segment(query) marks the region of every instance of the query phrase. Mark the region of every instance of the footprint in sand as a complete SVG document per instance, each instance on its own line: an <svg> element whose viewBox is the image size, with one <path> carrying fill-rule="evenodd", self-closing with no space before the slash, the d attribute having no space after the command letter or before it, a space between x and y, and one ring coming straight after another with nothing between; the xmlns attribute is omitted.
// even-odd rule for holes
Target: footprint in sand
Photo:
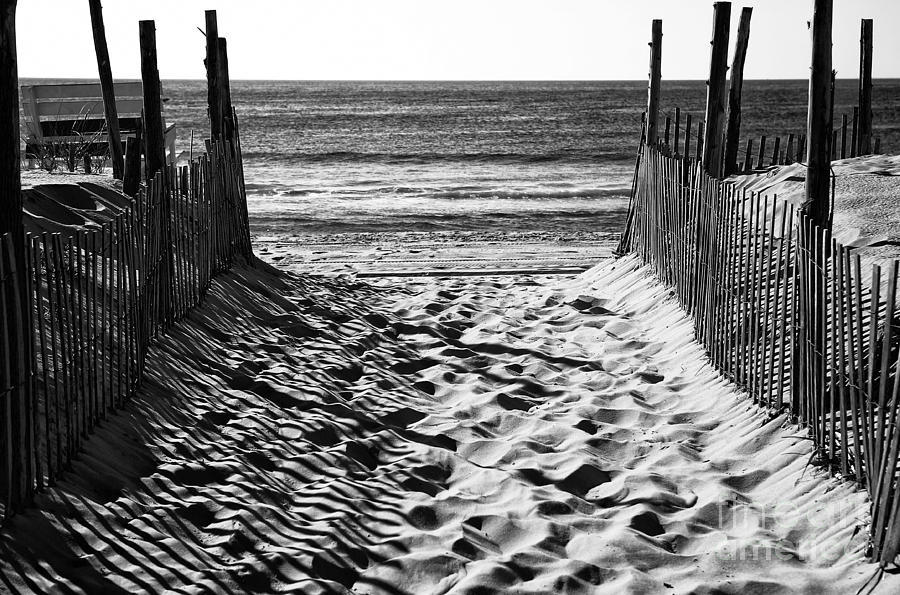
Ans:
<svg viewBox="0 0 900 595"><path fill-rule="evenodd" d="M205 486L210 484L223 483L232 473L227 467L222 464L212 464L190 463L179 465L164 465L159 468L159 473L170 478L173 482L187 485L198 486Z"/></svg>
<svg viewBox="0 0 900 595"><path fill-rule="evenodd" d="M525 399L509 395L505 393L500 393L496 398L497 404L505 410L515 410L528 411L537 404Z"/></svg>
<svg viewBox="0 0 900 595"><path fill-rule="evenodd" d="M378 418L379 423L396 428L406 428L411 425L416 423L427 417L426 413L406 407L402 407Z"/></svg>
<svg viewBox="0 0 900 595"><path fill-rule="evenodd" d="M600 424L592 420L587 419L583 419L573 426L573 427L593 436L598 432L600 428Z"/></svg>
<svg viewBox="0 0 900 595"><path fill-rule="evenodd" d="M661 524L658 516L651 511L646 511L633 516L628 526L643 534L651 536L657 536L666 532Z"/></svg>
<svg viewBox="0 0 900 595"><path fill-rule="evenodd" d="M610 315L614 313L606 308L608 300L597 298L590 296L580 296L575 300L567 303L568 305L575 309L588 314L599 315Z"/></svg>
<svg viewBox="0 0 900 595"><path fill-rule="evenodd" d="M579 497L584 498L590 491L598 486L611 481L612 477L610 473L590 464L584 464L560 479L556 480L551 478L544 470L529 468L518 470L520 476L530 483L540 486L553 484L559 489Z"/></svg>
<svg viewBox="0 0 900 595"><path fill-rule="evenodd" d="M440 520L436 510L430 506L419 505L412 508L408 514L408 518L411 524L416 528L425 531L433 531L443 524Z"/></svg>
<svg viewBox="0 0 900 595"><path fill-rule="evenodd" d="M341 438L333 425L328 424L307 433L300 435L305 439L318 446L325 448L332 446L340 442Z"/></svg>
<svg viewBox="0 0 900 595"><path fill-rule="evenodd" d="M226 425L233 419L236 419L234 413L227 411L209 411L202 414L201 418L205 421L216 427L220 427Z"/></svg>
<svg viewBox="0 0 900 595"><path fill-rule="evenodd" d="M370 470L376 469L379 465L379 461L376 452L370 447L356 441L351 441L346 444L345 451L346 455L364 466Z"/></svg>
<svg viewBox="0 0 900 595"><path fill-rule="evenodd" d="M174 512L181 518L189 522L199 529L203 529L209 525L215 520L216 514L215 509L222 508L215 505L210 501L204 502L195 502L180 508L176 508Z"/></svg>

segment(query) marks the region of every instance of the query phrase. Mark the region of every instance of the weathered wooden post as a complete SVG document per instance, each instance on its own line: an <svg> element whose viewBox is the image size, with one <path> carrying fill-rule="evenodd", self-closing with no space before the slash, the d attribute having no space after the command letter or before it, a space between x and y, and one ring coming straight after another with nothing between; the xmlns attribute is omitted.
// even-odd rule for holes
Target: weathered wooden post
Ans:
<svg viewBox="0 0 900 595"><path fill-rule="evenodd" d="M143 86L144 120L144 135L146 151L145 156L146 162L145 173L147 181L152 180L156 173L165 167L165 153L164 128L162 120L161 85L158 71L155 27L155 23L152 19L139 22L142 82Z"/></svg>
<svg viewBox="0 0 900 595"><path fill-rule="evenodd" d="M89 0L89 4L95 50L103 99L113 173L115 179L123 179L124 171L124 161L115 94L114 86L102 12L101 0Z"/></svg>
<svg viewBox="0 0 900 595"><path fill-rule="evenodd" d="M802 214L799 231L798 249L795 256L798 274L794 280L798 298L797 324L793 331L793 372L791 384L792 401L807 412L807 420L815 426L825 419L825 346L826 328L824 315L826 300L823 294L825 287L824 269L828 246L821 240L830 229L830 176L833 110L832 105L833 76L832 63L832 34L833 0L815 0L812 24L812 48L808 111L807 172L805 199L800 209ZM824 443L819 440L816 446L820 457L825 458Z"/></svg>
<svg viewBox="0 0 900 595"><path fill-rule="evenodd" d="M661 80L662 31L662 20L657 19L652 21L652 40L650 44L651 50L647 116L647 145L656 146L658 142L659 116L659 111Z"/></svg>
<svg viewBox="0 0 900 595"><path fill-rule="evenodd" d="M741 121L741 105L744 68L749 39L750 25L753 7L743 7L738 30L738 36L730 76L730 81L726 138L726 144L724 158L724 174L729 175L738 171L737 160L739 149Z"/></svg>
<svg viewBox="0 0 900 595"><path fill-rule="evenodd" d="M0 266L9 276L5 283L0 284L5 311L0 314L5 317L4 329L5 337L0 337L0 345L10 346L0 354L0 375L4 376L4 388L11 388L0 401L0 498L3 505L3 516L9 516L13 510L20 510L32 492L30 447L29 438L33 436L31 421L32 396L29 389L32 363L27 345L31 343L30 310L29 287L27 281L20 170L20 140L16 35L16 0L0 0Z"/></svg>
<svg viewBox="0 0 900 595"><path fill-rule="evenodd" d="M830 153L831 131L830 120L832 116L831 96L832 74L832 22L833 0L815 0L812 31L812 54L809 93L807 137L807 173L805 201L802 206L802 210L815 224L827 229L830 206Z"/></svg>
<svg viewBox="0 0 900 595"><path fill-rule="evenodd" d="M126 142L125 161L125 168L123 182L123 193L134 198L138 192L140 187L140 173L141 165L140 161L141 153L141 140L140 129L135 137L128 138Z"/></svg>
<svg viewBox="0 0 900 595"><path fill-rule="evenodd" d="M683 157L685 158L686 162L690 160L691 156L690 150L691 144L691 137L693 133L692 124L692 114L688 113L686 120L686 127L684 143Z"/></svg>
<svg viewBox="0 0 900 595"><path fill-rule="evenodd" d="M859 127L858 134L859 144L857 155L868 155L872 153L872 131L873 123L872 100L872 65L873 43L873 19L862 19L861 23L859 89Z"/></svg>
<svg viewBox="0 0 900 595"><path fill-rule="evenodd" d="M707 84L708 88L705 127L702 158L703 166L706 172L713 177L721 177L724 157L723 134L724 136L727 62L729 35L731 2L716 2L714 6L713 37L711 44L710 73Z"/></svg>
<svg viewBox="0 0 900 595"><path fill-rule="evenodd" d="M676 106L675 111L674 132L673 149L673 153L676 158L679 156L680 132L681 121L681 117L680 108Z"/></svg>
<svg viewBox="0 0 900 595"><path fill-rule="evenodd" d="M842 117L841 128L841 141L840 158L844 160L847 156L847 142L848 122L847 115L843 113Z"/></svg>
<svg viewBox="0 0 900 595"><path fill-rule="evenodd" d="M163 172L156 180L162 182L162 188L157 190L160 201L159 208L161 212L158 220L160 227L156 232L159 239L164 265L161 269L159 280L163 298L159 303L160 313L158 321L167 324L171 321L172 294L175 286L171 282L174 265L174 255L171 248L171 194L166 173L164 128L162 118L161 86L158 68L155 27L154 20L144 20L139 23L144 106L144 119L143 134L146 160L145 171L148 188L158 173Z"/></svg>
<svg viewBox="0 0 900 595"><path fill-rule="evenodd" d="M228 66L227 40L221 36L218 41L218 65L219 71L218 82L220 89L219 94L222 107L222 131L223 139L227 141L234 141L234 129L233 108L231 99L230 78Z"/></svg>
<svg viewBox="0 0 900 595"><path fill-rule="evenodd" d="M837 148L837 132L834 128L834 114L835 96L837 71L832 69L830 85L829 110L828 125L830 143L829 152L832 161L837 160L836 146Z"/></svg>
<svg viewBox="0 0 900 595"><path fill-rule="evenodd" d="M23 209L21 191L20 166L20 144L18 88L15 25L16 0L0 0L0 234L13 233L16 239L23 239Z"/></svg>
<svg viewBox="0 0 900 595"><path fill-rule="evenodd" d="M208 99L208 106L212 140L220 140L222 132L222 107L220 94L221 88L219 84L220 69L218 64L219 58L219 39L217 25L217 15L215 10L206 10L205 14L206 26L206 58L205 63L207 71Z"/></svg>
<svg viewBox="0 0 900 595"><path fill-rule="evenodd" d="M730 20L731 2L716 2L714 6L713 37L711 45L710 70L707 99L705 127L705 137L703 141L702 163L705 171L713 177L722 177L724 152L723 141L725 118L725 96Z"/></svg>

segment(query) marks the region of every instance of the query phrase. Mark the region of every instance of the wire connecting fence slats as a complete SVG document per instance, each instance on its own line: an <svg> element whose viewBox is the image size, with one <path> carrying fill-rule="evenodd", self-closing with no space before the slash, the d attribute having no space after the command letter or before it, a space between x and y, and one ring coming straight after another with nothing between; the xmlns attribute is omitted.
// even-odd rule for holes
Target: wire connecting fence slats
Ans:
<svg viewBox="0 0 900 595"><path fill-rule="evenodd" d="M637 254L663 282L672 287L678 300L694 319L697 339L706 347L713 366L749 393L757 404L775 411L785 411L810 432L819 464L866 489L871 499L871 538L874 559L891 562L900 550L900 495L897 474L900 451L900 376L897 371L900 334L897 304L898 260L864 270L858 248L843 245L784 200L738 189L733 184L707 176L696 161L673 156L667 147L642 146L628 227L622 246ZM793 142L789 139L787 155L793 154Z"/></svg>
<svg viewBox="0 0 900 595"><path fill-rule="evenodd" d="M89 224L66 235L59 233L25 234L25 243L18 247L9 233L0 238L0 473L0 522L22 509L44 486L53 485L73 460L96 425L140 388L147 354L152 341L202 302L213 277L229 269L238 258L252 259L245 192L239 143L207 143L207 153L185 166L157 173L127 207L95 195L105 208L97 210ZM25 372L27 360L32 362L30 375Z"/></svg>

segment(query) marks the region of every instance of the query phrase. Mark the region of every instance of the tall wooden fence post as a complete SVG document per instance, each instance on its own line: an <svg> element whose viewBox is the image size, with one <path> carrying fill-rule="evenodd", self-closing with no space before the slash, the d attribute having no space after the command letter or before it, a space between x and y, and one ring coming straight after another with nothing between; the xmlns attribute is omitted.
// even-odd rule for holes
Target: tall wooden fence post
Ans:
<svg viewBox="0 0 900 595"><path fill-rule="evenodd" d="M223 139L227 141L233 141L235 125L233 115L233 109L231 97L230 78L228 65L227 42L226 38L220 37L218 41L218 66L219 70L218 83L220 90L220 99L222 107L222 129Z"/></svg>
<svg viewBox="0 0 900 595"><path fill-rule="evenodd" d="M35 435L31 419L33 404L31 385L32 358L27 347L32 341L32 331L28 323L31 300L26 266L20 170L20 142L16 32L16 0L0 0L0 266L8 277L0 286L0 300L4 305L4 336L0 338L0 346L6 347L0 355L0 376L4 389L10 389L0 400L0 500L4 517L22 508L33 492L34 485L31 479L32 451L28 438Z"/></svg>
<svg viewBox="0 0 900 595"><path fill-rule="evenodd" d="M208 105L212 140L220 140L222 132L222 111L219 80L220 69L218 64L219 58L219 51L218 47L219 39L217 25L217 15L215 10L207 10L205 14L206 26L206 58L205 63L207 71L208 99Z"/></svg>
<svg viewBox="0 0 900 595"><path fill-rule="evenodd" d="M160 213L156 221L160 228L150 232L158 234L160 255L160 272L157 282L162 286L159 315L156 321L165 325L171 322L172 293L174 289L173 279L174 257L172 249L171 221L172 205L165 159L165 147L164 128L162 120L161 86L157 62L155 22L151 20L140 21L141 66L144 98L144 121L143 134L146 150L146 165L145 169L148 191L154 183L159 202L158 207Z"/></svg>
<svg viewBox="0 0 900 595"><path fill-rule="evenodd" d="M830 84L829 109L828 122L829 154L832 161L837 160L838 158L836 150L838 143L838 134L834 127L834 112L836 85L837 70L832 70Z"/></svg>
<svg viewBox="0 0 900 595"><path fill-rule="evenodd" d="M140 169L141 139L140 130L136 136L128 138L126 142L126 159L123 183L123 193L131 197L135 197L139 191L140 185Z"/></svg>
<svg viewBox="0 0 900 595"><path fill-rule="evenodd" d="M868 155L872 153L872 132L873 123L872 100L872 65L873 43L873 19L862 19L861 24L859 88L859 127L858 132L859 146L856 155Z"/></svg>
<svg viewBox="0 0 900 595"><path fill-rule="evenodd" d="M152 19L139 22L142 82L143 80L144 126L143 131L146 150L146 166L145 173L147 181L152 180L156 173L165 167L165 150L164 129L162 120L161 87L157 62L155 23Z"/></svg>
<svg viewBox="0 0 900 595"><path fill-rule="evenodd" d="M833 0L815 0L812 33L812 53L808 111L806 197L802 210L820 227L827 228L830 205L830 155L831 129L829 121L832 113L831 102L832 67L832 22Z"/></svg>
<svg viewBox="0 0 900 595"><path fill-rule="evenodd" d="M805 200L801 207L798 247L796 254L798 275L794 278L798 307L793 342L793 373L791 385L792 400L800 405L807 423L811 424L819 455L824 460L826 456L820 423L825 424L825 341L826 329L824 314L826 300L824 294L826 247L819 239L830 231L830 168L831 164L833 71L832 66L832 34L833 0L815 0L812 24L812 50L808 113L807 175Z"/></svg>
<svg viewBox="0 0 900 595"><path fill-rule="evenodd" d="M647 117L647 144L654 147L658 141L659 111L661 80L662 34L662 20L656 20L652 21L652 33L649 83Z"/></svg>
<svg viewBox="0 0 900 595"><path fill-rule="evenodd" d="M742 92L744 68L749 40L752 7L743 7L738 30L738 37L731 69L728 108L728 115L724 161L724 174L729 175L738 171L737 160L739 151L741 120Z"/></svg>
<svg viewBox="0 0 900 595"><path fill-rule="evenodd" d="M23 238L23 211L20 174L20 145L18 85L15 28L16 0L0 0L0 235L11 232L18 241Z"/></svg>
<svg viewBox="0 0 900 595"><path fill-rule="evenodd" d="M89 0L89 4L95 50L101 86L112 166L114 179L122 180L124 175L124 157L121 139L113 79L100 0Z"/></svg>
<svg viewBox="0 0 900 595"><path fill-rule="evenodd" d="M723 141L725 118L725 97L731 6L731 2L716 2L714 6L713 35L711 46L710 71L708 86L705 128L705 135L702 157L705 172L714 177L721 177L724 153Z"/></svg>

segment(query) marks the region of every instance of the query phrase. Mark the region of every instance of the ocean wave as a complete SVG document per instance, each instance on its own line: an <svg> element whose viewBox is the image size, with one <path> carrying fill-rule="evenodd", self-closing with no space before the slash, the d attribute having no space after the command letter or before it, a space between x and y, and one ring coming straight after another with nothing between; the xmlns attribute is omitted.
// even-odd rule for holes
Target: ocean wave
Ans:
<svg viewBox="0 0 900 595"><path fill-rule="evenodd" d="M417 213L357 213L345 216L335 213L322 213L318 215L298 215L276 216L270 213L251 213L251 227L262 230L319 231L383 231L388 232L446 230L490 230L509 231L561 229L575 232L586 231L619 231L627 211L624 207L600 210L546 210L514 213L506 212L454 213L439 212Z"/></svg>
<svg viewBox="0 0 900 595"><path fill-rule="evenodd" d="M566 152L540 154L503 152L471 153L387 153L344 151L317 153L276 153L264 151L247 151L243 153L244 161L255 161L289 163L366 163L416 165L425 165L433 163L513 164L570 163L606 163L620 161L627 162L634 158L633 152L606 152L588 153Z"/></svg>
<svg viewBox="0 0 900 595"><path fill-rule="evenodd" d="M387 186L367 189L333 188L308 188L286 189L275 186L248 189L251 199L256 198L273 200L295 198L326 198L331 201L363 202L367 200L392 197L402 201L422 201L421 205L426 206L429 200L442 201L536 201L573 200L623 199L628 197L630 188L623 185L604 188L565 188L505 189L501 188L467 187L427 188L423 187Z"/></svg>
<svg viewBox="0 0 900 595"><path fill-rule="evenodd" d="M425 197L433 199L448 199L455 200L478 199L503 200L543 200L568 199L628 198L629 187L598 188L546 189L511 190L493 189L482 190L450 189L426 193Z"/></svg>

